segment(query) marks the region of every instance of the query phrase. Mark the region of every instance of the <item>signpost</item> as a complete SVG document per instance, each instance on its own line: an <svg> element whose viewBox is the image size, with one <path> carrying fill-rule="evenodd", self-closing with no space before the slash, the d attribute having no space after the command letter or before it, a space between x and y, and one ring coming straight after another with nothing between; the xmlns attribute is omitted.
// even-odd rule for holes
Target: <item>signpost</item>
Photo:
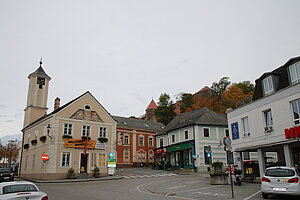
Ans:
<svg viewBox="0 0 300 200"><path fill-rule="evenodd" d="M42 156L42 160L45 161L47 161L49 159L48 155L44 154Z"/></svg>
<svg viewBox="0 0 300 200"><path fill-rule="evenodd" d="M108 165L108 175L110 175L114 176L116 167L116 162L115 153L110 153L109 156L108 163L107 167Z"/></svg>

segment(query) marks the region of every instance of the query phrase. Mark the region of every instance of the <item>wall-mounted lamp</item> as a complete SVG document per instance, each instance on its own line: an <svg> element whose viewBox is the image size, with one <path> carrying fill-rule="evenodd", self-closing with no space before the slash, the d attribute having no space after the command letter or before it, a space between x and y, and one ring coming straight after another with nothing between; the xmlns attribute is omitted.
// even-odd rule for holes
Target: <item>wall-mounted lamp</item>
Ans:
<svg viewBox="0 0 300 200"><path fill-rule="evenodd" d="M48 137L50 137L50 139L53 139L52 136L50 136L50 132L51 126L49 123L46 128L47 128L47 133Z"/></svg>

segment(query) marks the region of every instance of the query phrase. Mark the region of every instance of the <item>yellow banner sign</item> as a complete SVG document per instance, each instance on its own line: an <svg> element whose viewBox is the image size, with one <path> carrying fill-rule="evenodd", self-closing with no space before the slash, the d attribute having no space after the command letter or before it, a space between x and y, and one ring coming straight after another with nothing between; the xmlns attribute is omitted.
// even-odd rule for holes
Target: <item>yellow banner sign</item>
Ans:
<svg viewBox="0 0 300 200"><path fill-rule="evenodd" d="M79 139L65 139L64 142L64 147L77 148L84 148L86 141L87 140ZM95 149L96 147L96 141L94 140L88 140L87 147L89 149Z"/></svg>

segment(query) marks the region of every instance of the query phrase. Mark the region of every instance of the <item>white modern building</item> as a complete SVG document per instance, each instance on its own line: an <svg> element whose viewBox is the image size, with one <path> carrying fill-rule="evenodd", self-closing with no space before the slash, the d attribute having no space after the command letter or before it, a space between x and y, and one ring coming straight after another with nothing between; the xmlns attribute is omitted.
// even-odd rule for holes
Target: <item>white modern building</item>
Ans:
<svg viewBox="0 0 300 200"><path fill-rule="evenodd" d="M259 163L259 169L261 176L264 172L264 169L269 166L279 165L288 166L300 165L300 144L299 140L300 132L300 121L299 117L300 111L300 57L296 57L291 59L286 63L271 72L265 73L255 81L255 91L253 97L252 102L237 108L227 113L229 127L231 132L233 149L237 154L237 162L241 168L242 157L252 152L257 152L257 156Z"/></svg>
<svg viewBox="0 0 300 200"><path fill-rule="evenodd" d="M218 114L206 108L199 109L177 115L156 137L157 147L155 151L156 161L159 162L170 163L173 169L194 169L200 172L205 172L210 171L212 162L221 161L225 164L233 161L232 154L227 155L227 151L224 151L223 138L229 136L229 130L227 124L226 114Z"/></svg>

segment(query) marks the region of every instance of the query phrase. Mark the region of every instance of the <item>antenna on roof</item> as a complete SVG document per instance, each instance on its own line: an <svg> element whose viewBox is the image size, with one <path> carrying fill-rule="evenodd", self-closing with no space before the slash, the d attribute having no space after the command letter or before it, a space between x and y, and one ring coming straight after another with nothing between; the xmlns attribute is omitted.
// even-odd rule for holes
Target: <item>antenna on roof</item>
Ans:
<svg viewBox="0 0 300 200"><path fill-rule="evenodd" d="M42 65L42 56L39 63L41 68Z"/></svg>

